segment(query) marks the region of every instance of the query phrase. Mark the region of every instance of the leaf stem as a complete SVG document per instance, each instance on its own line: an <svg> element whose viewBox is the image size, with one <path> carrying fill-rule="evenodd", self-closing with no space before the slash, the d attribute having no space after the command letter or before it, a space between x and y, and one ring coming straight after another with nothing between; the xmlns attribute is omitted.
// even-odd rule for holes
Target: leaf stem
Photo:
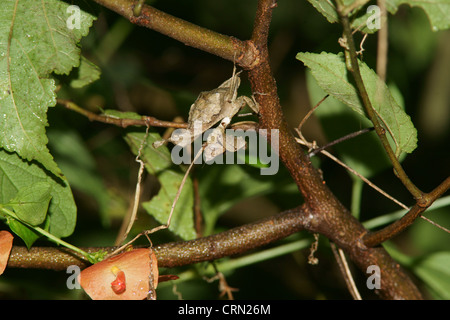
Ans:
<svg viewBox="0 0 450 320"><path fill-rule="evenodd" d="M118 118L106 115L100 115L87 110L80 107L72 101L61 99L57 99L57 103L63 106L68 109L76 112L86 117L91 121L96 121L111 124L125 128L129 126L148 126L159 127L182 128L187 128L187 123L172 122L159 120L153 117L149 116L143 116L139 119L126 119Z"/></svg>
<svg viewBox="0 0 450 320"><path fill-rule="evenodd" d="M342 4L342 0L337 0L337 10L340 17L343 28L344 37L348 46L346 49L346 60L349 55L349 61L347 61L348 68L353 77L365 110L369 118L373 124L376 132L394 168L395 173L399 179L416 200L423 199L424 193L416 187L412 181L411 181L402 167L394 151L393 151L386 135L386 131L382 126L373 108L367 92L360 72L358 59L348 16L346 15L347 11L345 6Z"/></svg>
<svg viewBox="0 0 450 320"><path fill-rule="evenodd" d="M97 259L96 259L95 255L92 255L75 246L68 243L62 240L43 229L39 227L31 225L28 223L22 220L12 211L0 205L0 210L6 215L11 218L17 221L34 230L44 236L50 240L71 250L82 255L91 263L95 263Z"/></svg>

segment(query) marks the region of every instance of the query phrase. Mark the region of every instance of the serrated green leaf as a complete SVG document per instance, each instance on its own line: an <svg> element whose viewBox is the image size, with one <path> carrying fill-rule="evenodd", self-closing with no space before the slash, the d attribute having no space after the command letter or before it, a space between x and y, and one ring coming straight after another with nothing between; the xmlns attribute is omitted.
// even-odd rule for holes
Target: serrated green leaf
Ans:
<svg viewBox="0 0 450 320"><path fill-rule="evenodd" d="M0 135L0 147L11 152L15 152L28 161L37 160L48 170L56 175L60 175L61 171L54 161L46 145L48 141L44 131L47 124L47 108L55 105L55 81L49 77L51 73L66 74L74 67L79 65L80 59L80 50L77 44L82 36L86 35L94 17L79 10L80 21L79 28L68 29L67 22L71 15L68 3L56 0L3 0L0 12L0 126L5 134Z"/></svg>
<svg viewBox="0 0 450 320"><path fill-rule="evenodd" d="M372 132L363 135L348 141L337 144L333 148L337 153L339 158L346 164L357 172L367 178L371 177L390 166L392 166L376 134ZM352 132L356 132L362 128L367 128L372 126L370 120L361 117L350 109L343 103L331 96L330 95L314 112L315 116L318 118L329 141L332 141L342 137ZM323 98L327 94L319 86L309 70L306 74L307 87L311 105L314 105ZM355 176L351 175L352 179Z"/></svg>
<svg viewBox="0 0 450 320"><path fill-rule="evenodd" d="M428 17L433 31L445 30L450 28L450 1L446 0L387 0L386 3L387 10L392 14L396 13L400 5L406 4L412 7L418 7L422 8ZM339 18L333 1L329 0L308 0L314 7L319 12L331 23L335 23L339 21ZM375 13L367 12L358 15L360 17L355 17L352 23L352 28L365 33L372 33L378 30L375 28L367 28L366 26L368 19ZM344 6L350 4L350 2L344 3Z"/></svg>
<svg viewBox="0 0 450 320"><path fill-rule="evenodd" d="M339 18L337 13L336 8L332 0L308 0L314 7L317 11L323 15L330 23L334 23L339 21Z"/></svg>
<svg viewBox="0 0 450 320"><path fill-rule="evenodd" d="M438 252L430 255L422 259L418 262L413 264L412 268L413 268L415 274L422 279L431 290L438 296L442 299L446 300L450 299L450 252Z"/></svg>
<svg viewBox="0 0 450 320"><path fill-rule="evenodd" d="M150 174L156 175L173 165L171 158L170 152L166 146L162 146L158 148L154 148L152 144L157 141L162 139L160 135L156 132L149 132L146 142L141 151L140 159L144 161L146 169ZM130 132L125 135L125 140L130 147L132 152L137 155L141 146L142 142L145 137L145 132Z"/></svg>
<svg viewBox="0 0 450 320"><path fill-rule="evenodd" d="M149 201L143 203L143 208L157 220L162 224L166 224L168 220L172 205L179 189L184 175L183 173L179 173L172 170L166 170L157 176L161 184L161 188L158 194ZM195 239L196 235L194 224L193 209L193 187L191 179L187 179L180 194L179 198L174 209L169 228L173 233L185 240Z"/></svg>
<svg viewBox="0 0 450 320"><path fill-rule="evenodd" d="M141 150L140 159L144 162L147 172L157 177L161 186L158 194L153 197L150 201L143 203L143 208L158 221L162 224L166 224L170 213L171 207L182 181L184 174L171 169L174 166L168 148L164 145L158 148L154 148L152 143L161 139L160 135L155 132L149 132L146 142ZM188 177L184 185L174 211L169 229L175 234L186 240L192 239L196 237L193 218L193 188L191 179ZM145 132L134 132L132 131L126 134L125 139L134 154L137 155L145 137Z"/></svg>
<svg viewBox="0 0 450 320"><path fill-rule="evenodd" d="M388 87L382 82L379 79L375 72L364 63L360 61L360 67L361 75L374 110L393 141L393 148L398 158L402 152L411 153L417 146L417 132L409 117L399 105L392 96ZM365 113L356 89L350 81L351 75L349 76L343 56L324 52L320 54L308 53L299 53L296 58L300 60L311 69L312 74L321 88L325 91L351 108L360 115L365 117Z"/></svg>
<svg viewBox="0 0 450 320"><path fill-rule="evenodd" d="M42 182L47 183L51 186L51 190L50 194L52 198L48 210L47 217L44 223L48 225L48 229L50 233L57 237L66 237L72 234L76 223L76 213L77 209L73 197L70 187L66 180L60 181L55 181L52 177L47 175L47 172L38 165L34 163L29 163L20 158L14 153L8 153L0 148L0 181L2 182L0 186L0 203L8 203L17 196L17 193L21 190Z"/></svg>
<svg viewBox="0 0 450 320"><path fill-rule="evenodd" d="M445 30L450 28L450 1L446 0L387 0L386 2L387 8L390 13L395 14L399 6L403 4L407 4L412 7L414 6L421 7L425 12L430 22L433 31Z"/></svg>
<svg viewBox="0 0 450 320"><path fill-rule="evenodd" d="M10 200L8 205L12 207L17 216L23 221L35 226L43 223L46 217L48 208L51 198L51 185L47 182L39 182L19 190L14 198Z"/></svg>

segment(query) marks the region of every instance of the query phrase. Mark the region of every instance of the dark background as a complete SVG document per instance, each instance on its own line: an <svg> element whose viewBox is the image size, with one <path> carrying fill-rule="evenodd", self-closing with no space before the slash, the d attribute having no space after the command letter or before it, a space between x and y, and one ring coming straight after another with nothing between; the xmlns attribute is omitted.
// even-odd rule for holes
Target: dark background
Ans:
<svg viewBox="0 0 450 320"><path fill-rule="evenodd" d="M86 88L75 90L66 89L61 92L84 108L97 112L99 108L132 111L166 120L180 116L186 119L189 108L200 91L211 90L232 75L232 63L190 47L150 30L133 26L113 12L98 7L90 1L86 5L100 14L89 35L82 42L83 54L102 69L102 78ZM396 84L403 95L407 112L418 130L418 148L404 160L405 170L421 190L429 191L450 174L449 129L449 86L443 86L442 82L449 84L449 56L450 32L432 32L427 17L421 9L402 6L389 21L389 47L388 80ZM79 213L76 231L67 241L80 246L112 246L123 216L133 196L137 167L134 158L121 138L122 129L93 122L59 106L49 111L50 130L76 130L95 159L97 174L104 183L113 201L109 206L107 217L101 215L96 197L74 188ZM298 52L341 52L337 39L341 36L341 25L330 24L306 1L282 0L274 11L269 40L271 63L286 117L294 129L315 103L309 101L305 81L305 67L295 57ZM235 270L226 274L229 285L240 289L234 295L236 299L350 299L327 241L321 238L317 256L320 262L317 266L307 265L308 249ZM204 27L244 40L250 38L256 9L256 1L220 0L166 0L148 2L160 10ZM62 272L7 269L0 283L0 298L51 299L87 298L80 290L68 291L64 285L68 275ZM279 192L249 199L237 205L220 219L217 230L240 225L301 204L300 196L294 192ZM413 255L450 248L447 240L423 240L441 232L418 220L408 231L395 239L396 244L406 253ZM345 170L328 160L322 159L321 166L327 183L345 205L350 206L351 180ZM399 209L395 205L366 187L362 199L361 218L365 220ZM209 283L198 278L178 284L176 289L187 299L218 299L217 282ZM389 169L372 178L374 182L406 204L412 204L413 200ZM304 136L321 144L328 140L314 116L304 127ZM365 43L364 61L375 69L376 36L370 35ZM429 216L445 226L449 226L448 208ZM365 279L355 270L356 281L365 298L373 298L372 292L364 292ZM159 291L159 298L175 299L171 285ZM151 219L143 211L135 228L145 228ZM244 74L241 89L242 94L251 94ZM144 197L152 190L152 179L145 180ZM275 179L284 179L287 173L282 169ZM358 33L355 37L357 44L363 37ZM35 245L50 245L45 241L38 241ZM305 233L291 238L311 237ZM186 269L166 271L175 274ZM439 99L447 102L439 104Z"/></svg>

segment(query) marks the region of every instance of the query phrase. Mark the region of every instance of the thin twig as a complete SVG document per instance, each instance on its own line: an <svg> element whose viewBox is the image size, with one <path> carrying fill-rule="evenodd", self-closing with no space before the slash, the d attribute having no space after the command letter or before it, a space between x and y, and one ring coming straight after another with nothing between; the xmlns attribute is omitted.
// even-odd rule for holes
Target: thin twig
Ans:
<svg viewBox="0 0 450 320"><path fill-rule="evenodd" d="M212 265L216 273L212 278L204 277L205 280L209 283L211 283L216 280L219 280L219 289L220 293L219 297L223 297L226 293L228 300L234 300L233 293L234 292L239 291L239 289L235 288L229 286L223 273L218 270L216 265L213 261Z"/></svg>
<svg viewBox="0 0 450 320"><path fill-rule="evenodd" d="M376 66L377 74L381 81L384 83L386 79L387 62L388 44L388 33L387 12L385 0L377 0L377 4L380 10L380 15L379 19L381 24L380 29L378 32L377 58L377 62Z"/></svg>
<svg viewBox="0 0 450 320"><path fill-rule="evenodd" d="M436 227L450 234L450 230L442 226L437 223L426 217L421 215L420 217L424 220Z"/></svg>
<svg viewBox="0 0 450 320"><path fill-rule="evenodd" d="M375 190L384 196L410 212L406 213L404 217L385 230L380 230L374 233L368 233L363 237L363 241L366 246L374 246L394 236L403 230L398 224L403 224L403 228L405 228L409 225L419 216L430 223L443 230L450 233L450 231L420 214L425 210L419 212L411 209L406 205L396 199L370 181L355 170L348 166L326 150L324 150L328 145L323 147L317 148L316 144L306 141L299 129L311 115L311 111L314 111L324 99L322 99L302 120L296 131L299 136L296 140L298 143L306 146L314 151L308 154L311 156L319 152L326 156L346 169L358 177ZM444 192L450 188L448 178L429 194L425 195L425 199L432 197L436 199L441 196ZM427 206L431 205L435 200L431 200L427 202Z"/></svg>
<svg viewBox="0 0 450 320"><path fill-rule="evenodd" d="M449 177L431 192L424 195L422 202L418 202L400 219L382 229L375 232L370 232L364 235L361 240L366 247L374 247L395 236L401 232L407 227L413 223L430 205L450 188L450 177Z"/></svg>
<svg viewBox="0 0 450 320"><path fill-rule="evenodd" d="M147 126L145 135L143 139L139 148L138 153L135 159L136 162L139 163L139 167L134 199L133 208L130 216L127 223L127 228L123 234L121 235L119 240L118 245L122 244L127 237L136 219L138 209L140 200L141 190L141 186L142 176L144 171L145 165L143 161L140 158L142 150L146 142L149 132L149 126Z"/></svg>
<svg viewBox="0 0 450 320"><path fill-rule="evenodd" d="M120 252L133 243L139 238L144 235L146 236L150 234L154 233L160 230L167 229L170 227L171 221L175 207L181 194L183 188L189 173L199 156L201 155L207 144L205 143L200 149L189 166L184 176L178 189L172 204L166 224L161 225L156 227L149 230L146 230L140 233L131 240L117 249L112 253L107 256L112 256Z"/></svg>
<svg viewBox="0 0 450 320"><path fill-rule="evenodd" d="M336 245L333 243L331 243L331 247L336 260L338 264L340 270L343 276L346 283L348 289L354 300L362 300L361 296L356 286L352 275L346 260L344 253L341 248L336 248Z"/></svg>
<svg viewBox="0 0 450 320"><path fill-rule="evenodd" d="M302 128L304 124L311 116L314 112L329 96L329 94L326 94L303 118L299 124L297 128L297 132L302 140L305 140L302 134Z"/></svg>
<svg viewBox="0 0 450 320"><path fill-rule="evenodd" d="M309 153L310 157L318 153L319 152L326 156L346 169L358 177L367 184L374 189L403 208L408 210L408 207L384 191L362 175L352 168L348 166L333 155L324 149L330 145L330 144L319 148L318 149L315 142L311 143L306 140L302 134L301 129L305 122L309 119L312 114L328 96L327 95L319 101L307 114L301 121L298 127L295 129L299 137L300 138L295 138L298 143L306 146L313 151ZM336 143L332 142L331 145L333 145ZM336 140L340 141L343 139L338 139ZM349 135L354 136L353 133Z"/></svg>
<svg viewBox="0 0 450 320"><path fill-rule="evenodd" d="M143 116L139 119L124 119L111 116L107 115L100 115L87 110L80 107L73 102L68 100L58 99L57 102L62 105L68 109L76 112L85 116L91 121L96 121L115 125L120 127L125 128L129 126L149 126L156 127L179 128L187 128L187 123L172 122L159 120L153 117L147 116Z"/></svg>
<svg viewBox="0 0 450 320"><path fill-rule="evenodd" d="M350 172L358 177L371 187L384 196L389 199L396 203L400 206L405 209L409 209L409 207L408 207L393 197L377 186L375 184L365 177L352 168L347 165L336 157L327 151L325 150L321 150L320 153L326 156L335 162L343 167ZM306 141L296 138L297 142L310 148L314 147L315 145Z"/></svg>
<svg viewBox="0 0 450 320"><path fill-rule="evenodd" d="M373 124L376 132L390 160L399 179L413 196L417 200L422 198L424 194L419 188L417 188L407 175L400 163L391 147L386 135L386 131L382 126L374 110L366 89L360 72L358 60L352 33L348 16L345 14L347 9L342 3L342 0L338 0L337 3L337 9L343 28L343 32L347 47L346 49L349 56L349 60L347 64L352 66L349 70L353 77L366 113Z"/></svg>
<svg viewBox="0 0 450 320"><path fill-rule="evenodd" d="M370 128L366 128L349 134L339 138L321 147L315 149L311 151L307 156L311 157L315 155L325 149L342 142L356 137L367 132L369 132L373 130L375 128L371 127Z"/></svg>

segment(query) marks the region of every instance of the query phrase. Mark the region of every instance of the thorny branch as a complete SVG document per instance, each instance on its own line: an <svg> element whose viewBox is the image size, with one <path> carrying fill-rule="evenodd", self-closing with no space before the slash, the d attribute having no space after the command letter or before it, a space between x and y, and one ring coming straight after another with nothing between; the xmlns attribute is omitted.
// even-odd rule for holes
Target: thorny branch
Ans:
<svg viewBox="0 0 450 320"><path fill-rule="evenodd" d="M351 260L365 273L369 265L378 265L381 270L381 288L378 292L381 298L394 299L421 299L421 294L410 278L382 247L369 248L361 242L361 237L368 232L333 195L319 173L312 165L306 153L296 141L284 117L278 96L276 84L271 72L267 47L268 33L273 11L277 4L275 0L259 0L251 41L243 41L205 29L167 14L147 5L143 5L137 18L133 13L135 0L93 0L99 4L116 12L135 24L152 29L191 46L234 62L249 71L249 78L255 98L260 106L259 128L279 130L279 156L296 183L305 201L301 207L287 211L261 221L249 224L217 234L190 241L167 243L154 247L160 267L172 267L213 260L247 251L267 244L302 230L322 234L344 251ZM24 267L64 269L71 264L86 265L84 261L73 253L60 248L45 248L33 247L29 252L26 248L14 247L8 265L12 267ZM141 119L144 125L150 125L147 119ZM100 248L86 248L88 252ZM116 248L104 248L110 252ZM92 120L106 120L96 117ZM272 143L270 134L267 139ZM130 124L116 123L122 126Z"/></svg>

